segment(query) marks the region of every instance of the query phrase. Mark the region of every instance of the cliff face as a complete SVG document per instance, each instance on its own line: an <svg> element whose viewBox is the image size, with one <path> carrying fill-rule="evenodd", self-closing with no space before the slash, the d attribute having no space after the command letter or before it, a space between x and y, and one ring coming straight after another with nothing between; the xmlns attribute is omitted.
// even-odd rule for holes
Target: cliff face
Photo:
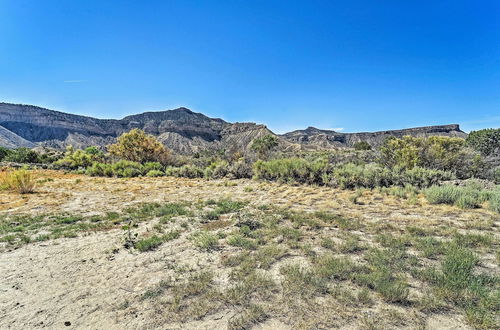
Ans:
<svg viewBox="0 0 500 330"><path fill-rule="evenodd" d="M134 128L139 128L155 136L168 147L179 153L186 154L207 149L224 149L235 152L247 153L253 139L269 134L274 134L265 126L252 123L229 123L221 119L211 118L184 108L155 112L149 112L128 116L119 120L109 119L99 119L60 112L34 106L4 103L0 103L0 145L10 148L44 146L56 148L63 148L68 145L81 148L93 145L104 146L114 142L119 135ZM312 150L348 147L359 141L366 141L373 146L378 146L389 136L401 137L405 135L420 136L441 135L463 137L467 135L459 129L458 125L447 125L368 133L342 133L310 127L304 130L295 131L278 136L280 150L294 150L301 149Z"/></svg>

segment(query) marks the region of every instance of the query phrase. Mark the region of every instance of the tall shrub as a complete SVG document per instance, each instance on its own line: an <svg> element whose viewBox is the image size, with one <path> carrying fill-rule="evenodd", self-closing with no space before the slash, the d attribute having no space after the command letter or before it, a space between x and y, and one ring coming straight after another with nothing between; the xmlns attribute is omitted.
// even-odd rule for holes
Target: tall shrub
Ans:
<svg viewBox="0 0 500 330"><path fill-rule="evenodd" d="M125 160L142 163L149 162L159 162L163 164L167 164L170 154L168 149L153 136L145 133L145 132L139 129L135 129L123 134L118 138L116 143L108 146L108 150L111 154L116 156Z"/></svg>

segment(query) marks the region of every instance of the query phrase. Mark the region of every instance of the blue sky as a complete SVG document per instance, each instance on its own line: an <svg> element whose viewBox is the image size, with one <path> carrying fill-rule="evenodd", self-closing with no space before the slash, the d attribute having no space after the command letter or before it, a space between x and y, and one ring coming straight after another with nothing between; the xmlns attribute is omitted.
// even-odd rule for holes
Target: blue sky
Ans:
<svg viewBox="0 0 500 330"><path fill-rule="evenodd" d="M41 105L53 109L103 118L120 118L128 114L186 106L192 110L231 121L253 121L266 124L277 133L310 126L322 128L342 128L346 131L369 131L458 122L466 130L500 126L500 1L415 1L411 0L357 1L236 1L100 1L0 0L0 101Z"/></svg>

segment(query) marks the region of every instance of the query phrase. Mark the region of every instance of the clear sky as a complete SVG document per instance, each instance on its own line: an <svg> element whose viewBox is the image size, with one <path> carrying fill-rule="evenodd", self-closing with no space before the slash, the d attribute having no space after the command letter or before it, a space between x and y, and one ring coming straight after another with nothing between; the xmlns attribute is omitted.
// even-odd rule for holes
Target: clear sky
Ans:
<svg viewBox="0 0 500 330"><path fill-rule="evenodd" d="M169 109L181 106L230 121L253 121L266 124L277 133L308 126L343 129L347 131L369 131L458 122L466 130L500 126L500 1L425 0L273 1L221 1L139 1L83 0L79 1L21 0L0 0L0 101L40 105L57 110L105 118L118 118L137 112Z"/></svg>

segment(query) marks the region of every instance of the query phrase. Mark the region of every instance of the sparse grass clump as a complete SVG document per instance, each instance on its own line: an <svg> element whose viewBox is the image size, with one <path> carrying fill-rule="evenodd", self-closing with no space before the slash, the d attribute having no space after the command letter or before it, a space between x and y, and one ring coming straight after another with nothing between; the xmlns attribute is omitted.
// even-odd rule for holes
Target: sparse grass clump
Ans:
<svg viewBox="0 0 500 330"><path fill-rule="evenodd" d="M252 304L248 307L241 313L232 318L231 319L228 324L228 330L236 330L249 329L253 326L263 321L267 318L267 314L262 306L254 304Z"/></svg>
<svg viewBox="0 0 500 330"><path fill-rule="evenodd" d="M146 238L140 240L135 243L135 248L141 252L143 252L150 251L155 249L161 245L166 242L177 238L181 235L179 231L172 231L162 236L153 236Z"/></svg>
<svg viewBox="0 0 500 330"><path fill-rule="evenodd" d="M160 222L166 222L170 221L173 217L189 215L190 213L186 203L167 203L157 208L155 212L156 216L160 217L161 218Z"/></svg>
<svg viewBox="0 0 500 330"><path fill-rule="evenodd" d="M406 303L409 292L409 286L402 272L406 266L406 255L403 251L399 251L392 249L372 249L366 257L368 262L367 267L364 271L360 271L354 275L355 282L368 287L378 292L385 301L393 303Z"/></svg>
<svg viewBox="0 0 500 330"><path fill-rule="evenodd" d="M245 249L252 250L256 249L257 245L255 241L251 239L244 237L240 234L236 234L227 238L227 243L232 246L240 247Z"/></svg>
<svg viewBox="0 0 500 330"><path fill-rule="evenodd" d="M211 251L217 249L219 246L219 239L217 235L213 233L205 231L201 231L194 234L193 234L191 238L195 246L204 251Z"/></svg>
<svg viewBox="0 0 500 330"><path fill-rule="evenodd" d="M216 208L207 212L202 216L208 220L219 220L221 215L236 212L243 208L248 203L241 201L235 201L228 199L221 199L217 201L211 200L207 201L206 204Z"/></svg>
<svg viewBox="0 0 500 330"><path fill-rule="evenodd" d="M497 276L490 276L476 273L475 268L479 260L473 251L468 248L453 242L448 247L439 270L431 268L427 271L426 276L433 286L436 292L436 295L464 310L468 321L474 326L480 328L494 328L496 323L495 319L495 315L500 307L499 299L500 295L500 291L498 287L499 280Z"/></svg>
<svg viewBox="0 0 500 330"><path fill-rule="evenodd" d="M331 255L324 255L314 260L314 266L315 272L320 278L340 280L346 280L350 278L351 274L357 270L356 266L350 259L345 257L341 258L335 257Z"/></svg>
<svg viewBox="0 0 500 330"><path fill-rule="evenodd" d="M311 298L318 294L323 294L327 292L327 281L324 279L316 275L314 271L298 264L284 265L280 270L281 274L284 276L283 287L285 294L292 296L295 295L304 298Z"/></svg>

